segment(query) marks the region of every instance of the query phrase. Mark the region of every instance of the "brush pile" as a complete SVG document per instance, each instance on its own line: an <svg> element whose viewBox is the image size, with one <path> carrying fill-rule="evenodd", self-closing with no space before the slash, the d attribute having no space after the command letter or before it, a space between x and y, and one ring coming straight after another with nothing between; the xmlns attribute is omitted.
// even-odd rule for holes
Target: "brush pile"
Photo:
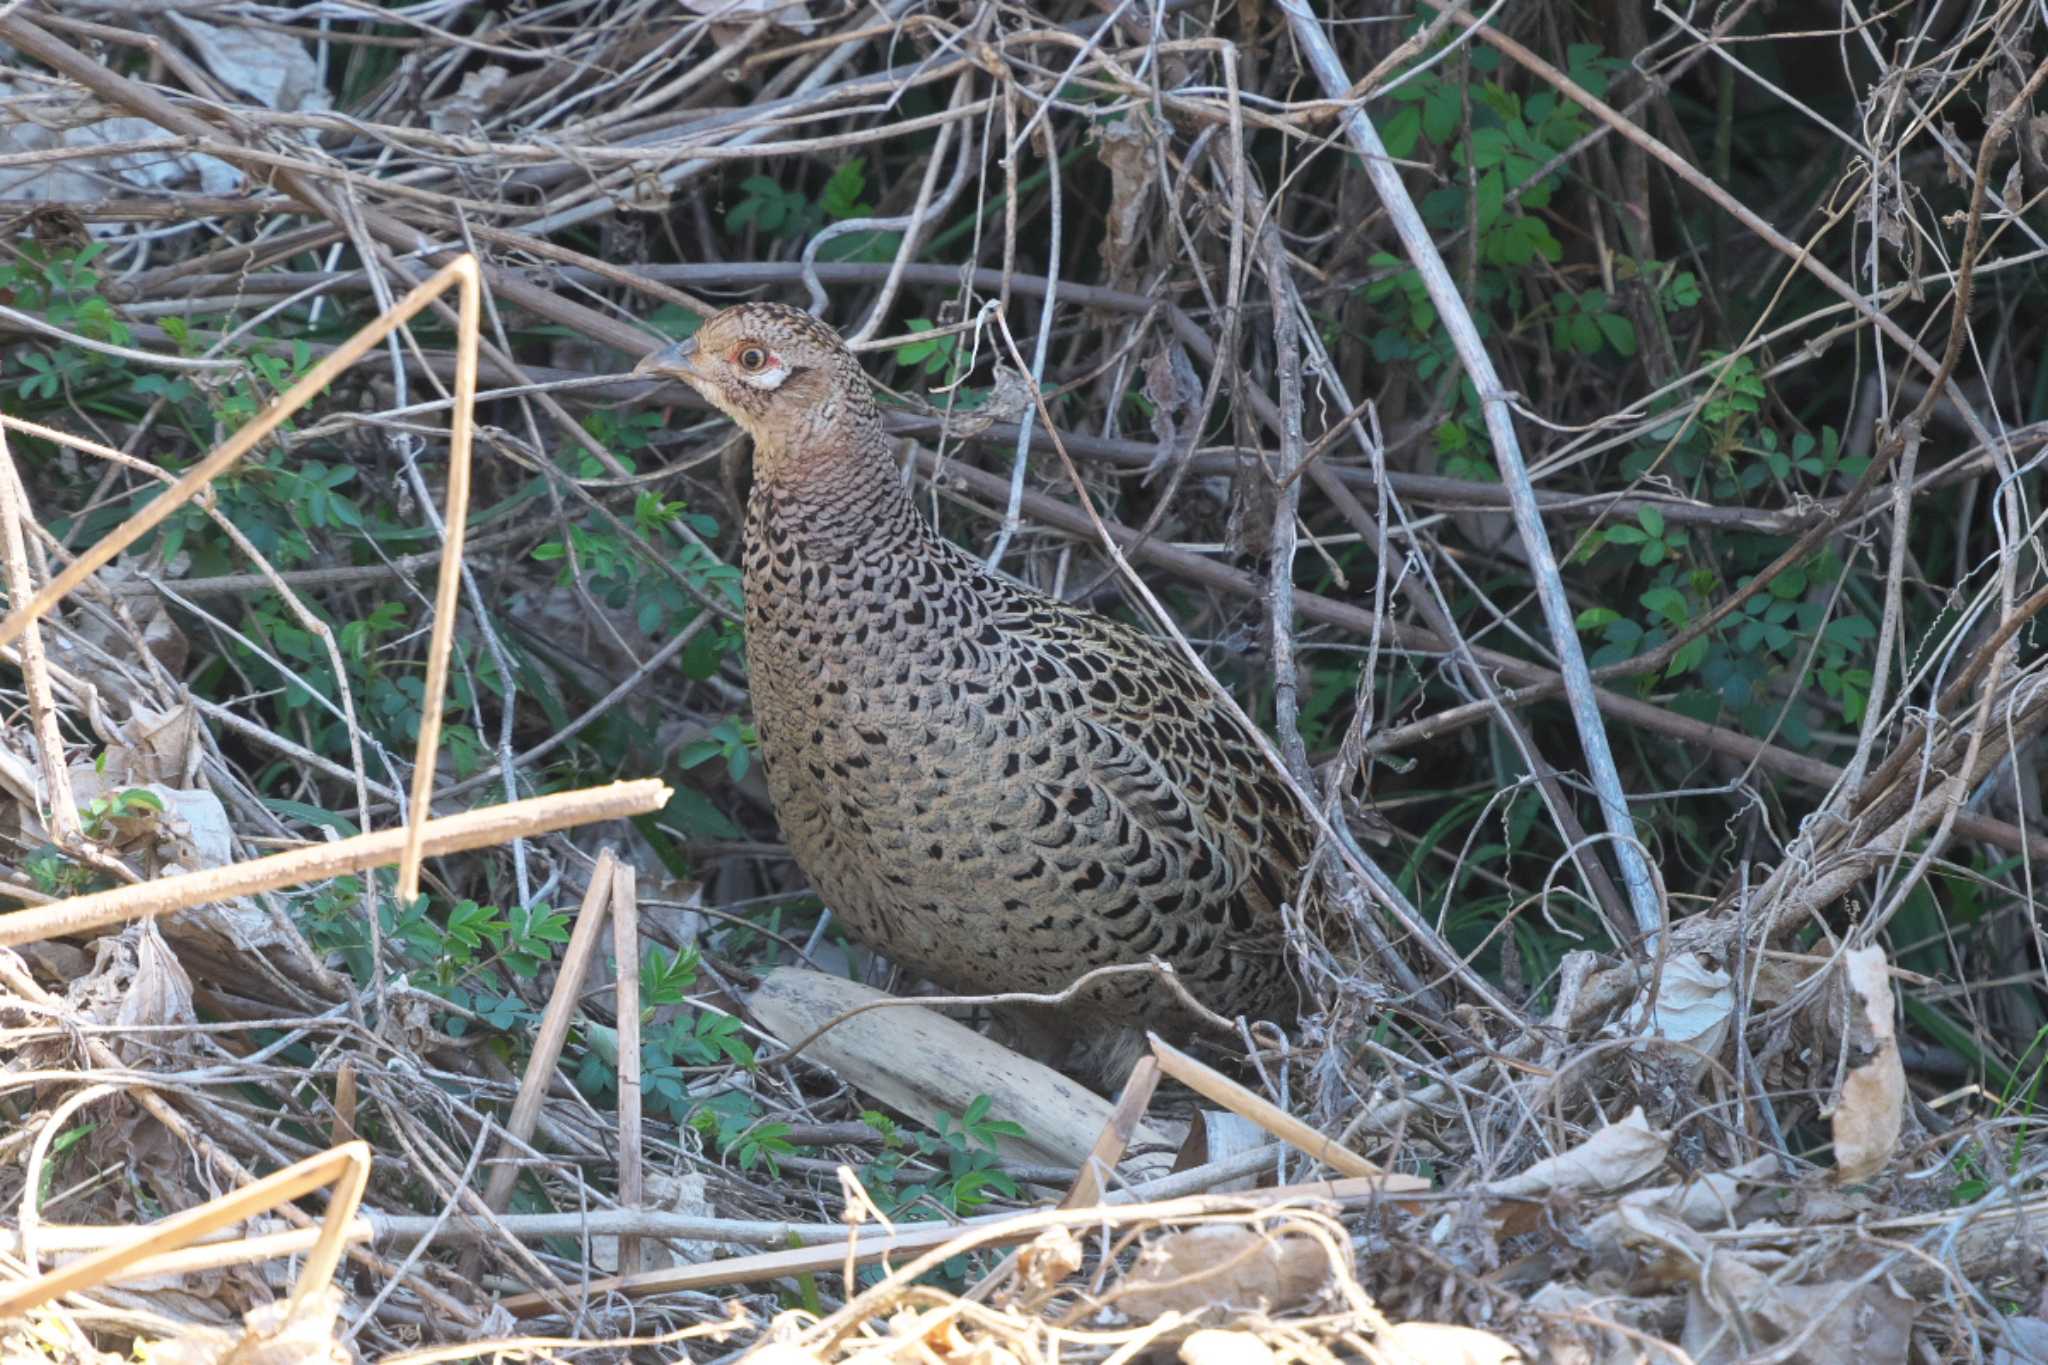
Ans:
<svg viewBox="0 0 2048 1365"><path fill-rule="evenodd" d="M1313 1L555 0L0 5L0 1359L440 1359L473 1354L802 1362L1307 1361L2048 1360L2037 1109L2048 1015L2042 923L2041 455L2048 430L2048 39L2038 7L1551 4L1393 11ZM1152 1050L1112 1102L995 1042L985 1001L935 1000L846 944L786 858L755 766L734 565L746 463L728 424L629 372L642 353L748 296L813 306L861 349L922 504L946 534L1019 579L1184 636L1330 818L1317 866L1346 915L1295 945L1317 1008L1299 1032Z"/></svg>

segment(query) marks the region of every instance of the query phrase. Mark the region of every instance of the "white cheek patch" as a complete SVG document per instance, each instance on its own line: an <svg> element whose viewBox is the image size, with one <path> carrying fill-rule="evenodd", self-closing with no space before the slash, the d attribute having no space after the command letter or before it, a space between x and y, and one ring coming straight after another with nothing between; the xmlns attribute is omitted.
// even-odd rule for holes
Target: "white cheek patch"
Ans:
<svg viewBox="0 0 2048 1365"><path fill-rule="evenodd" d="M771 356L768 365L759 371L749 372L742 371L740 377L743 382L761 391L773 391L779 388L792 372L779 356Z"/></svg>

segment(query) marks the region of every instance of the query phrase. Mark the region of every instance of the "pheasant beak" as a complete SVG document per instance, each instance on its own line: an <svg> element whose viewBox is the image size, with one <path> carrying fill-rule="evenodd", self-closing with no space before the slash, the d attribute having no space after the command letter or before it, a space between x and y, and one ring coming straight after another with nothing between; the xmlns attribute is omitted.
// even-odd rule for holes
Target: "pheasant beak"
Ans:
<svg viewBox="0 0 2048 1365"><path fill-rule="evenodd" d="M705 376L696 363L697 343L695 336L668 344L647 354L636 365L632 373L637 376L677 379L694 385Z"/></svg>

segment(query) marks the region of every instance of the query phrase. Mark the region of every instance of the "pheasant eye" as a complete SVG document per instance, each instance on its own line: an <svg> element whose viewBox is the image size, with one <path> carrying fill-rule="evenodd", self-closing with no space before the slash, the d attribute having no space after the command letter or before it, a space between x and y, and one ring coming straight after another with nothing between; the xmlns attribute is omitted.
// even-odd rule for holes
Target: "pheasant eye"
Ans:
<svg viewBox="0 0 2048 1365"><path fill-rule="evenodd" d="M739 352L738 362L743 369L750 371L759 371L768 364L768 356L762 348L750 345Z"/></svg>

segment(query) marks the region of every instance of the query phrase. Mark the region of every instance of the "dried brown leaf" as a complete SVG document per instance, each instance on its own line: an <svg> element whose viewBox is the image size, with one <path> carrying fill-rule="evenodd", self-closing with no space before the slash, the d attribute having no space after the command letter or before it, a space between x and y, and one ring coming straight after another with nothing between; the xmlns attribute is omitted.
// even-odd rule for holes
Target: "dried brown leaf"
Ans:
<svg viewBox="0 0 2048 1365"><path fill-rule="evenodd" d="M1084 1260L1083 1248L1071 1229L1062 1226L1048 1229L1018 1251L1018 1273L1023 1282L1039 1290L1049 1289L1079 1270Z"/></svg>
<svg viewBox="0 0 2048 1365"><path fill-rule="evenodd" d="M138 938L134 975L116 1013L116 1027L157 1027L197 1023L191 980L153 921L142 921L134 930ZM133 1043L121 1038L116 1045L133 1059L137 1055L161 1056L165 1048L176 1044L176 1034L156 1034Z"/></svg>
<svg viewBox="0 0 2048 1365"><path fill-rule="evenodd" d="M145 1356L151 1365L347 1365L354 1355L334 1337L342 1299L340 1289L330 1285L320 1293L308 1296L296 1316L286 1319L291 1300L281 1299L249 1310L240 1333L200 1330L173 1341L148 1343Z"/></svg>
<svg viewBox="0 0 2048 1365"><path fill-rule="evenodd" d="M1651 1128L1641 1107L1637 1107L1622 1119L1599 1130L1571 1150L1535 1163L1518 1175L1490 1183L1488 1189L1493 1195L1518 1198L1537 1198L1560 1192L1589 1193L1620 1189L1650 1175L1662 1166L1669 1148L1669 1134Z"/></svg>
<svg viewBox="0 0 2048 1365"><path fill-rule="evenodd" d="M1882 949L1876 946L1848 951L1843 960L1843 983L1850 993L1850 1024L1843 1046L1849 1050L1850 1065L1832 1116L1837 1182L1852 1183L1870 1178L1882 1168L1894 1152L1903 1127L1906 1080L1894 1032L1894 1004L1889 965Z"/></svg>
<svg viewBox="0 0 2048 1365"><path fill-rule="evenodd" d="M1626 1298L1610 1292L1600 1293L1558 1279L1542 1285L1527 1301L1527 1308L1542 1316L1538 1339L1546 1365L1690 1365L1676 1349L1663 1346L1659 1323L1665 1318L1663 1297Z"/></svg>
<svg viewBox="0 0 2048 1365"><path fill-rule="evenodd" d="M1263 1231L1238 1224L1213 1224L1171 1233L1150 1242L1110 1297L1118 1310L1141 1322L1175 1311L1193 1318L1225 1316L1244 1311L1279 1312L1304 1307L1320 1295L1332 1273L1328 1253L1321 1241L1306 1235Z"/></svg>
<svg viewBox="0 0 2048 1365"><path fill-rule="evenodd" d="M1783 1258L1724 1250L1703 1264L1700 1280L1688 1294L1687 1317L1680 1343L1702 1365L1753 1359L1761 1349L1800 1340L1796 1349L1769 1353L1780 1365L1889 1365L1905 1361L1919 1302L1885 1278L1870 1282L1779 1283Z"/></svg>
<svg viewBox="0 0 2048 1365"><path fill-rule="evenodd" d="M1724 1042L1735 1001L1731 977L1725 971L1707 966L1696 952L1676 953L1664 966L1655 1000L1653 1026L1657 1037L1688 1045L1693 1051L1687 1055L1688 1069L1696 1075L1707 1067Z"/></svg>
<svg viewBox="0 0 2048 1365"><path fill-rule="evenodd" d="M1111 202L1101 251L1113 279L1127 279L1136 269L1132 256L1144 230L1146 210L1154 180L1153 130L1142 112L1134 107L1122 121L1097 124L1097 156L1111 173Z"/></svg>

